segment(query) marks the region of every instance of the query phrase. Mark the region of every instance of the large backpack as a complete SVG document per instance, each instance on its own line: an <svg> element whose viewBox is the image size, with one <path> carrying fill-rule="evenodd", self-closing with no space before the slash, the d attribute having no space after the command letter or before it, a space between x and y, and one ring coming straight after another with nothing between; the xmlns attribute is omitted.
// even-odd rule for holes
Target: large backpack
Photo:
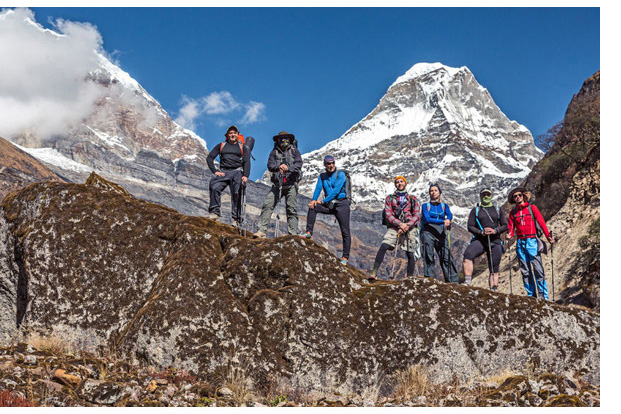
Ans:
<svg viewBox="0 0 621 414"><path fill-rule="evenodd" d="M350 175L348 171L349 170L341 169L337 171L343 171L346 177L346 182L344 185L345 189L346 197L349 201L352 201L351 194L352 194L351 181Z"/></svg>

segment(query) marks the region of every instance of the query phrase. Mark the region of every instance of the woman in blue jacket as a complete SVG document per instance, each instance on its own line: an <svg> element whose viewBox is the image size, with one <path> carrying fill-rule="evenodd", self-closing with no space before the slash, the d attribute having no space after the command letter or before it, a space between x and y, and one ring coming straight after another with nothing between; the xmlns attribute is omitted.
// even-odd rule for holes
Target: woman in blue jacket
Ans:
<svg viewBox="0 0 621 414"><path fill-rule="evenodd" d="M450 247L447 235L453 217L448 205L440 201L441 189L437 184L432 184L429 189L430 202L424 203L421 208L421 254L423 258L424 268L424 276L433 278L435 269L434 252L437 252L439 258L442 271L446 282L454 283L458 283L458 276L455 264L450 253Z"/></svg>

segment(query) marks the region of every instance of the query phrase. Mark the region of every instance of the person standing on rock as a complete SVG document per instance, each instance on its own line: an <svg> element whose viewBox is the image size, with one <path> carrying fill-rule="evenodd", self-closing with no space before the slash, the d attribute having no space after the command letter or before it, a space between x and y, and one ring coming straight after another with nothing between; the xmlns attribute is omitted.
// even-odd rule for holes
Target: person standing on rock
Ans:
<svg viewBox="0 0 621 414"><path fill-rule="evenodd" d="M511 211L508 223L508 239L517 236L516 251L525 289L529 297L541 297L549 301L546 281L540 253L544 249L538 238L538 230L544 233L549 243L555 243L538 208L530 203L531 193L519 186L510 192L508 198L509 202L516 205Z"/></svg>
<svg viewBox="0 0 621 414"><path fill-rule="evenodd" d="M430 201L422 205L421 230L421 254L423 258L424 268L424 276L434 278L435 262L435 252L437 252L444 277L445 282L454 283L458 283L458 277L457 270L450 252L450 244L449 235L450 227L453 216L448 205L440 200L442 191L438 184L432 184L429 188Z"/></svg>
<svg viewBox="0 0 621 414"><path fill-rule="evenodd" d="M416 260L420 258L419 247L419 236L418 225L420 218L420 205L418 200L414 195L409 195L405 189L407 185L406 179L402 176L399 176L394 179L394 184L396 189L394 193L386 197L383 216L385 217L384 223L388 228L376 256L373 267L368 279L372 281L376 280L378 270L383 260L387 250L393 250L399 246L406 252L408 261L406 273L408 277L413 277Z"/></svg>
<svg viewBox="0 0 621 414"><path fill-rule="evenodd" d="M230 186L231 196L231 208L233 224L238 227L241 219L239 198L241 186L246 185L250 172L251 165L250 156L250 149L240 141L238 139L239 131L237 127L232 124L225 133L226 141L215 146L210 152L207 158L208 165L214 176L211 180L209 186L210 195L209 218L216 220L221 219L220 206L221 194L227 186ZM214 161L217 156L220 156L219 168L216 168Z"/></svg>
<svg viewBox="0 0 621 414"><path fill-rule="evenodd" d="M480 204L471 210L468 221L468 231L474 235L464 253L463 268L465 276L464 283L468 285L471 283L473 270L473 262L475 258L480 256L485 253L488 259L488 267L490 270L489 285L492 290L496 291L499 283L499 268L503 251L502 242L500 235L507 230L507 220L503 211L493 204L492 199L492 191L488 188L484 188L480 193Z"/></svg>
<svg viewBox="0 0 621 414"><path fill-rule="evenodd" d="M320 174L317 181L313 197L308 206L307 224L304 236L310 239L312 236L317 213L334 215L340 227L343 243L343 251L341 263L346 265L349 259L351 244L350 221L350 201L347 197L347 176L345 172L341 170L337 171L334 158L329 155L324 158L324 164L326 171ZM320 195L323 190L325 196L322 202L318 201Z"/></svg>
<svg viewBox="0 0 621 414"><path fill-rule="evenodd" d="M271 173L272 186L264 202L258 224L258 230L254 237L265 238L267 229L275 206L279 203L281 198L285 196L288 233L292 235L298 235L298 224L297 204L298 182L300 176L303 163L300 151L294 146L295 136L285 131L281 131L273 138L275 145L268 158L267 168Z"/></svg>

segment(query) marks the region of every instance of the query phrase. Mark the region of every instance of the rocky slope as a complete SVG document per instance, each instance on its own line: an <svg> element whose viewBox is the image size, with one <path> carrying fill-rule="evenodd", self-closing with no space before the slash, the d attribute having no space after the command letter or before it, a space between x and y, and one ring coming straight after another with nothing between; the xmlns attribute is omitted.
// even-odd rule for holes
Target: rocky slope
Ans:
<svg viewBox="0 0 621 414"><path fill-rule="evenodd" d="M232 364L242 364L256 383L286 385L311 391L327 387L342 391L358 391L374 385L378 378L417 364L426 365L436 382L489 374L507 368L523 371L528 364L548 367L556 372L578 372L592 382L599 383L599 316L594 312L425 279L365 284L365 274L344 265L315 242L293 236L261 241L240 237L232 227L201 218L185 216L163 206L135 199L120 187L93 175L86 185L49 182L31 185L4 198L0 218L0 331L4 342L35 334L61 337L81 350L109 350L155 366L183 368L205 377L216 376Z"/></svg>
<svg viewBox="0 0 621 414"><path fill-rule="evenodd" d="M418 63L393 83L374 110L340 137L319 149L303 155L306 165L300 191L311 196L319 172L323 171L322 159L326 154L334 155L339 167L350 170L355 190L354 198L360 205L370 209L379 209L385 196L393 190L392 179L399 174L407 177L409 191L426 200L429 183L437 182L443 187L445 200L450 203L459 222L463 224L473 203L477 201L480 187L486 185L498 190L498 199L503 199L510 187L523 179L543 153L534 146L532 135L524 126L508 119L496 105L488 91L478 83L467 67L453 68L437 63Z"/></svg>
<svg viewBox="0 0 621 414"><path fill-rule="evenodd" d="M600 87L600 73L598 72L584 82L579 92L572 98L565 115L563 122L551 129L547 140L554 142L545 156L534 166L532 171L520 185L529 189L535 196L534 202L540 209L549 229L558 241L554 249L554 274L555 298L559 303L576 304L599 309L600 286L600 230ZM524 294L513 247L511 252L514 263L513 273L514 277L513 293ZM508 259L505 255L501 289L506 292L510 290L508 277ZM543 256L548 286L552 289L551 255ZM475 283L480 286L485 286L485 270ZM504 207L508 213L510 207L507 202Z"/></svg>
<svg viewBox="0 0 621 414"><path fill-rule="evenodd" d="M46 166L35 158L22 151L6 140L0 137L0 201L7 194L33 182L52 180L62 181L63 180L59 177Z"/></svg>

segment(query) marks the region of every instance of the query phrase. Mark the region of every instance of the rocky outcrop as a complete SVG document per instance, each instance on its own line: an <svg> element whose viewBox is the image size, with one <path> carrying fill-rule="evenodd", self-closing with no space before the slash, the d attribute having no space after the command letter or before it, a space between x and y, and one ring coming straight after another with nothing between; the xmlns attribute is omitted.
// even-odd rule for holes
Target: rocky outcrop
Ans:
<svg viewBox="0 0 621 414"><path fill-rule="evenodd" d="M544 366L559 372L578 371L597 383L599 379L599 317L597 313L458 285L448 285L426 278L366 285L366 276L354 268L343 265L316 242L292 235L264 241L240 237L233 228L204 218L184 216L168 208L133 198L94 176L88 185L45 183L31 185L4 198L0 224L1 314L0 327L3 341L34 333L63 337L78 348L111 350L154 365L184 368L207 378L216 376L232 364L242 365L259 384L286 384L308 390L329 386L338 390L361 390L379 377L416 364L426 365L437 381L490 373L506 368L522 368L529 364Z"/></svg>
<svg viewBox="0 0 621 414"><path fill-rule="evenodd" d="M559 303L579 305L599 309L600 285L600 134L600 108L599 104L600 76L598 72L585 81L580 91L572 98L563 121L548 132L547 141L552 144L545 156L534 166L532 171L520 185L529 189L534 194L534 203L540 209L549 229L557 240L554 250L554 274L552 268L551 255L543 256L547 282L551 292L554 281L554 297ZM515 258L514 248L510 247L514 263L514 292L524 293ZM506 257L500 270L505 276L500 289L509 293L508 266L509 261ZM487 284L484 270L474 285L483 286ZM507 202L503 208L508 212L511 207Z"/></svg>
<svg viewBox="0 0 621 414"><path fill-rule="evenodd" d="M16 147L11 143L0 137L0 201L8 193L34 182L50 180L62 181L63 180L59 177L46 166L38 160Z"/></svg>

